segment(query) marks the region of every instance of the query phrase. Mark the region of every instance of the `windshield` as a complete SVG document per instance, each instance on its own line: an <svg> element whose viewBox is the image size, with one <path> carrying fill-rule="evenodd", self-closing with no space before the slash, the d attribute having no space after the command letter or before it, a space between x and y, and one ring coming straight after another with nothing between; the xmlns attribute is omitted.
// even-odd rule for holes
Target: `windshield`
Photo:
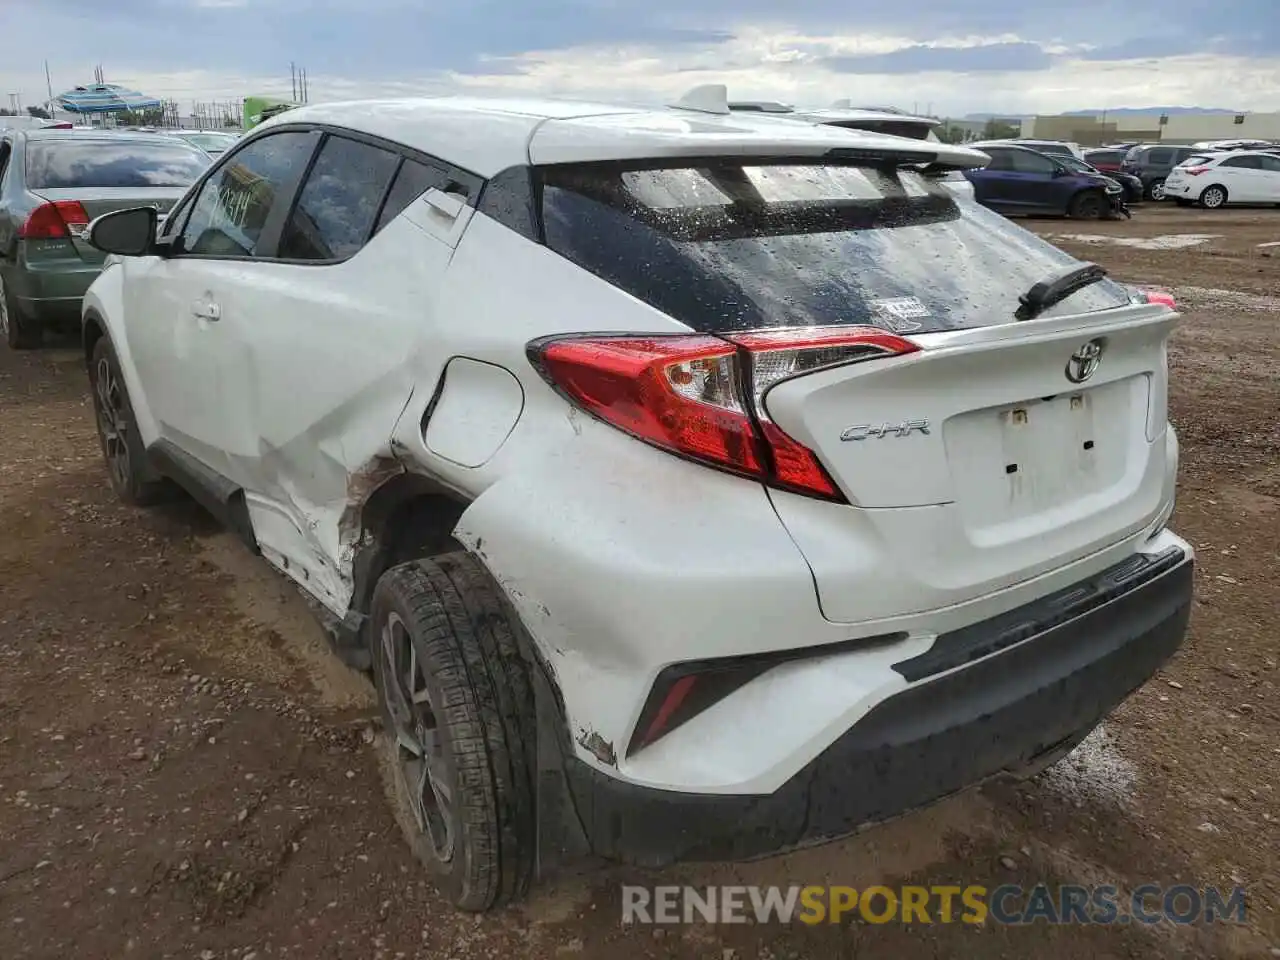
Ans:
<svg viewBox="0 0 1280 960"><path fill-rule="evenodd" d="M208 150L224 151L238 140L235 136L221 133L192 133L179 135L185 140L203 149Z"/></svg>
<svg viewBox="0 0 1280 960"><path fill-rule="evenodd" d="M68 138L30 141L27 146L26 163L27 186L32 189L186 187L196 180L209 165L208 155L185 143L130 142L122 140L84 140Z"/></svg>
<svg viewBox="0 0 1280 960"><path fill-rule="evenodd" d="M543 168L543 228L548 247L587 270L701 332L715 333L786 326L871 324L902 332L943 330L1008 323L1022 293L1035 284L1080 262L1001 216L955 195L917 172L828 164L797 165L728 161L705 167L643 168L613 164L568 165ZM1106 280L1081 291L1043 315L1110 309L1128 302L1126 290Z"/></svg>

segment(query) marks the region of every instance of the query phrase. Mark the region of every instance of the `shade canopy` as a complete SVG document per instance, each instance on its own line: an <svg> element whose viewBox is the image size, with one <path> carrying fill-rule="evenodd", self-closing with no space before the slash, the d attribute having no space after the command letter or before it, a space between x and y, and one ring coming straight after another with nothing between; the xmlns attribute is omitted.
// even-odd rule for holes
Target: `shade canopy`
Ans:
<svg viewBox="0 0 1280 960"><path fill-rule="evenodd" d="M55 97L55 101L60 108L69 112L81 114L106 113L125 111L133 111L162 108L162 101L116 84L98 83L86 86L78 86Z"/></svg>

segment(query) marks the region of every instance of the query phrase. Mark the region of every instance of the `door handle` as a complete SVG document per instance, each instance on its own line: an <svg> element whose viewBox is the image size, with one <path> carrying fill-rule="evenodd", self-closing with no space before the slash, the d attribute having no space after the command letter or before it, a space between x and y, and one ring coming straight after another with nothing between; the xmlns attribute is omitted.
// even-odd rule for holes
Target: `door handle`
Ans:
<svg viewBox="0 0 1280 960"><path fill-rule="evenodd" d="M192 314L195 318L213 322L220 320L220 308L218 304L211 301L196 301L192 306Z"/></svg>

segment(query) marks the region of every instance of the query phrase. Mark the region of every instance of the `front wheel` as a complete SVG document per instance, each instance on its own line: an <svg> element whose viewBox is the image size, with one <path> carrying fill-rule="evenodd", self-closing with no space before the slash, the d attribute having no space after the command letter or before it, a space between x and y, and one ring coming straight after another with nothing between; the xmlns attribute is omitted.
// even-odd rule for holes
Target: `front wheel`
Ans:
<svg viewBox="0 0 1280 960"><path fill-rule="evenodd" d="M168 498L172 487L149 466L117 358L107 337L103 335L95 344L91 356L89 376L100 443L109 472L112 487L121 500L133 506L147 506Z"/></svg>
<svg viewBox="0 0 1280 960"><path fill-rule="evenodd" d="M536 828L534 780L536 725L532 686L517 638L523 626L508 610L500 590L478 560L464 551L401 564L387 571L377 582L371 605L369 643L391 751L391 774L402 826L412 848L457 908L478 912L521 899L528 890L535 862Z"/></svg>
<svg viewBox="0 0 1280 960"><path fill-rule="evenodd" d="M1104 199L1102 194L1096 191L1086 191L1075 196L1072 200L1067 214L1073 219L1100 219L1104 212Z"/></svg>
<svg viewBox="0 0 1280 960"><path fill-rule="evenodd" d="M1228 196L1226 189L1218 185L1212 185L1204 190L1200 196L1199 201L1201 205L1207 209L1217 209L1222 207L1226 204Z"/></svg>

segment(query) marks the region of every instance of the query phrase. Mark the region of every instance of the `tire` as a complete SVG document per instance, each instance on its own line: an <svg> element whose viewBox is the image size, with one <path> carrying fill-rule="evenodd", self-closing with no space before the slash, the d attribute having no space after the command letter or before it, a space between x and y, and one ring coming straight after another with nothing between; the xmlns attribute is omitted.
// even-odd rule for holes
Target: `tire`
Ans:
<svg viewBox="0 0 1280 960"><path fill-rule="evenodd" d="M507 606L504 595L478 560L463 551L394 566L380 577L373 594L368 635L375 678L394 762L390 763L393 790L411 815L399 817L410 845L456 908L476 913L520 900L527 892L534 871L536 848L535 781L536 716L530 676L517 639L523 628Z"/></svg>
<svg viewBox="0 0 1280 960"><path fill-rule="evenodd" d="M1068 216L1073 219L1085 219L1094 220L1102 218L1106 208L1106 202L1103 194L1096 190L1085 190L1073 197L1069 205Z"/></svg>
<svg viewBox="0 0 1280 960"><path fill-rule="evenodd" d="M1165 178L1158 178L1149 182L1145 188L1145 193L1148 199L1155 201L1162 201L1165 197L1164 186L1165 182Z"/></svg>
<svg viewBox="0 0 1280 960"><path fill-rule="evenodd" d="M113 489L122 501L133 506L148 506L170 498L174 488L149 465L136 425L136 420L116 355L107 336L97 339L92 352L89 371L90 384L99 438Z"/></svg>
<svg viewBox="0 0 1280 960"><path fill-rule="evenodd" d="M33 349L41 346L43 339L43 332L38 320L24 316L19 308L17 301L4 283L3 274L0 272L0 334L11 349Z"/></svg>
<svg viewBox="0 0 1280 960"><path fill-rule="evenodd" d="M1226 188L1219 185L1211 185L1204 190L1201 194L1198 201L1201 206L1207 209L1219 209L1226 205L1228 198L1228 194Z"/></svg>

